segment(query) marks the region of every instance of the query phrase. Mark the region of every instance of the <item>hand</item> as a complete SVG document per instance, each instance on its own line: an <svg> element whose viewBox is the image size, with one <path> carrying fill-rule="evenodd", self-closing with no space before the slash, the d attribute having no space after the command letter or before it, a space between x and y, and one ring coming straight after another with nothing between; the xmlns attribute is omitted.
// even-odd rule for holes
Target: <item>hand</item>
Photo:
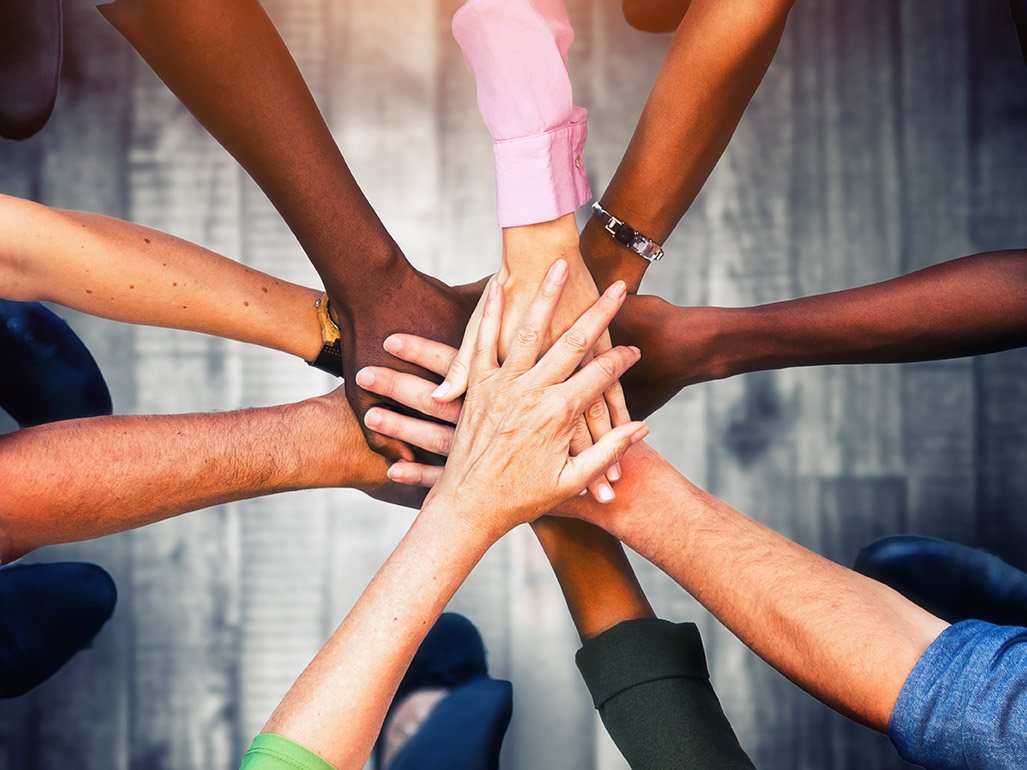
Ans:
<svg viewBox="0 0 1027 770"><path fill-rule="evenodd" d="M454 344L458 344L485 281L462 287L452 288L415 270L404 259L401 264L380 277L376 294L359 303L347 305L332 303L335 312L339 314L343 367L345 373L354 373L366 366L391 366L427 379L435 376L419 367L404 364L389 356L382 346L384 339L395 332L413 333ZM370 447L390 460L403 459L429 461L428 457L395 440L374 432L366 427L364 415L373 406L402 407L361 388L352 375L347 377L345 385L348 400Z"/></svg>
<svg viewBox="0 0 1027 770"><path fill-rule="evenodd" d="M500 328L503 315L503 289L497 282L490 287L470 365L468 391L453 440L449 460L424 505L460 514L496 539L515 525L535 519L560 502L581 492L630 446L649 432L643 423L629 423L614 429L578 456L570 456L575 421L582 410L610 387L639 357L638 349L619 347L601 355L574 374L625 299L624 283L615 284L539 359L544 334L551 325L567 278L566 264L560 259L549 271L501 367L498 362ZM612 489L603 499L613 499Z"/></svg>
<svg viewBox="0 0 1027 770"><path fill-rule="evenodd" d="M577 249L577 238L572 216L552 223L504 230L504 265L491 282L499 282L505 290L506 308L502 321L499 354L502 362L513 342L546 270L558 255L565 257L569 266L569 275L563 297L554 317L554 322L539 351L544 352L600 295ZM625 424L630 418L619 383L614 383L608 392L589 406L577 428L573 448L574 453L580 453L615 426ZM464 335L460 351L435 396L445 402L458 397L465 391L470 358L482 311L482 299L477 307ZM608 333L603 332L585 361L608 351L612 347ZM610 484L605 477L596 481L591 490L594 496L610 494ZM614 464L609 475L609 481L615 481L621 470ZM564 237L563 229L570 226L570 237ZM538 227L543 229L543 235L538 235Z"/></svg>
<svg viewBox="0 0 1027 770"><path fill-rule="evenodd" d="M642 357L639 363L628 371L621 381L631 414L640 419L646 418L666 403L683 388L693 384L723 378L731 374L727 361L734 347L745 347L746 334L735 344L727 338L725 318L735 311L721 308L693 307L678 307L652 295L636 295L628 297L610 328L612 339L617 345L632 345L641 349Z"/></svg>
<svg viewBox="0 0 1027 770"><path fill-rule="evenodd" d="M718 308L680 308L651 295L629 295L610 327L612 339L620 345L632 345L642 349L642 358L621 377L624 393L632 413L642 418L649 416L686 386L730 375L725 362L722 318L731 311ZM370 367L357 373L357 382L361 387L441 422L431 422L381 408L373 408L364 415L369 429L440 456L448 455L459 408L452 409L460 400L448 403L431 398L434 382L384 367ZM440 375L448 371L458 351L449 345L406 334L396 334L385 340L384 348L395 357ZM442 468L409 463L397 463L389 468L389 478L400 483L432 486L441 474Z"/></svg>

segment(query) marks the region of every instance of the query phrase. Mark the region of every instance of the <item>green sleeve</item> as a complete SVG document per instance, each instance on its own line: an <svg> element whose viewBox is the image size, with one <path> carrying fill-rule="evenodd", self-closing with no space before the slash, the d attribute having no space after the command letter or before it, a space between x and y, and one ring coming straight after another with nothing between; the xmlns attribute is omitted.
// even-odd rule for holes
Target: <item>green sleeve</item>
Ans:
<svg viewBox="0 0 1027 770"><path fill-rule="evenodd" d="M273 734L260 734L255 737L250 748L244 756L240 770L336 770L332 765L315 753L284 737Z"/></svg>
<svg viewBox="0 0 1027 770"><path fill-rule="evenodd" d="M754 766L741 747L710 683L701 637L695 624L674 624L660 619L641 619L623 622L585 643L577 655L576 662L608 732L633 770L754 770Z"/></svg>

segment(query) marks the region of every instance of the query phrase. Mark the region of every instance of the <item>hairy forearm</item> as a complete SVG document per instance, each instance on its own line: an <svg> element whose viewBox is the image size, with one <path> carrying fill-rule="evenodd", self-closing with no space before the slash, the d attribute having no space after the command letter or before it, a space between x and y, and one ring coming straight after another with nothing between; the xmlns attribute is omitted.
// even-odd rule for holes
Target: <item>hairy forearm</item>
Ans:
<svg viewBox="0 0 1027 770"><path fill-rule="evenodd" d="M98 417L27 428L0 437L0 558L4 563L45 545L84 540L127 530L208 506L294 489L333 486L369 487L384 476L384 460L368 450L357 425L341 396L332 395L288 405L210 414Z"/></svg>
<svg viewBox="0 0 1027 770"><path fill-rule="evenodd" d="M750 308L713 310L716 330L714 377L766 369L828 364L921 361L976 355L1027 345L1027 251L1005 251L976 255L947 262L889 281L849 290Z"/></svg>
<svg viewBox="0 0 1027 770"><path fill-rule="evenodd" d="M678 28L623 159L601 199L604 208L653 240L664 242L694 200L725 149L745 109L766 72L780 40L793 0L693 0ZM626 281L631 291L637 290L648 263L613 240L593 216L581 234L581 251L601 291L618 279Z"/></svg>
<svg viewBox="0 0 1027 770"><path fill-rule="evenodd" d="M586 515L670 575L754 651L798 685L845 715L884 731L899 691L919 657L947 625L885 586L820 557L746 517L691 484L645 446L625 458L625 477L620 484L640 485L645 478L645 489L611 514L607 508Z"/></svg>
<svg viewBox="0 0 1027 770"><path fill-rule="evenodd" d="M582 641L586 641L626 620L656 617L619 542L601 529L581 521L543 517L531 525L555 573L568 606L571 617Z"/></svg>
<svg viewBox="0 0 1027 770"><path fill-rule="evenodd" d="M429 502L339 627L294 684L262 730L283 736L322 756L339 770L362 769L371 751L396 690L419 645L461 583L492 543L475 528L466 526L451 510L436 510Z"/></svg>
<svg viewBox="0 0 1027 770"><path fill-rule="evenodd" d="M98 215L52 209L24 200L0 195L0 295L8 299L49 301L86 313L123 322L201 332L277 349L311 361L322 347L314 305L317 291L269 276L183 240L149 228Z"/></svg>
<svg viewBox="0 0 1027 770"><path fill-rule="evenodd" d="M171 4L160 0L119 0L100 9L203 125L231 153L268 196L294 233L318 270L330 295L339 302L372 294L381 270L405 260L357 185L331 135L289 51L257 0L180 0Z"/></svg>

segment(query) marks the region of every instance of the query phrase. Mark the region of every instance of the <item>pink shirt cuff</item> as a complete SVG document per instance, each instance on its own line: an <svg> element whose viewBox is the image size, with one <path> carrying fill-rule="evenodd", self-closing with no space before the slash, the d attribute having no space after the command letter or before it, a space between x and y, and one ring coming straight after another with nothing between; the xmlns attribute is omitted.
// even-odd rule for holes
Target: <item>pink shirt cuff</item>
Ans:
<svg viewBox="0 0 1027 770"><path fill-rule="evenodd" d="M584 119L585 110L581 110L581 120L537 135L516 139L496 141L493 146L495 162L497 206L499 226L504 228L550 221L571 212L592 198L583 161L583 152L587 134L587 124Z"/></svg>

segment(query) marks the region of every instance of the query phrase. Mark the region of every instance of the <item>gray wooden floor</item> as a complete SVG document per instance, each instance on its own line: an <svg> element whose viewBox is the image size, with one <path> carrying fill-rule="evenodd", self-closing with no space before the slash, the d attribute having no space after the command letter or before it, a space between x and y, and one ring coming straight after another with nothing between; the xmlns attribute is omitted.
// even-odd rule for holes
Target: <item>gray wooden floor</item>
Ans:
<svg viewBox="0 0 1027 770"><path fill-rule="evenodd" d="M850 287L989 248L1027 247L1027 78L1003 0L801 0L775 62L720 166L669 244L647 287L680 304L749 304ZM343 615L407 526L412 515L347 491L297 493L203 511L140 531L36 554L36 560L89 559L105 565L118 581L121 606L95 645L32 695L0 704L0 769L221 770L231 769L280 696ZM1013 352L978 359L911 366L839 367L758 374L688 389L652 419L653 441L687 475L736 507L832 559L849 563L862 543L881 535L910 530L983 545L1027 567L1027 353ZM458 0L267 0L267 6L296 54L351 166L380 214L416 265L452 282L477 279L498 262L489 138L477 113L472 82L448 28ZM55 116L42 135L24 144L0 143L0 190L62 207L101 212L163 229L292 280L315 282L303 254L262 195L85 0L65 0L68 32L65 78ZM514 681L516 707L505 749L506 769L614 770L625 765L602 731L572 662L576 639L554 580L530 533L516 531L493 550L452 602L483 629L494 674ZM120 413L215 410L301 398L330 388L329 378L273 353L191 334L128 327L66 313L102 363ZM704 632L715 685L744 745L762 770L903 767L886 740L831 713L766 667L651 565L638 564L645 586L663 617L697 620ZM570 53L576 100L591 111L587 164L595 191L602 190L623 151L669 39L628 31L613 0L567 0L578 38Z"/></svg>

